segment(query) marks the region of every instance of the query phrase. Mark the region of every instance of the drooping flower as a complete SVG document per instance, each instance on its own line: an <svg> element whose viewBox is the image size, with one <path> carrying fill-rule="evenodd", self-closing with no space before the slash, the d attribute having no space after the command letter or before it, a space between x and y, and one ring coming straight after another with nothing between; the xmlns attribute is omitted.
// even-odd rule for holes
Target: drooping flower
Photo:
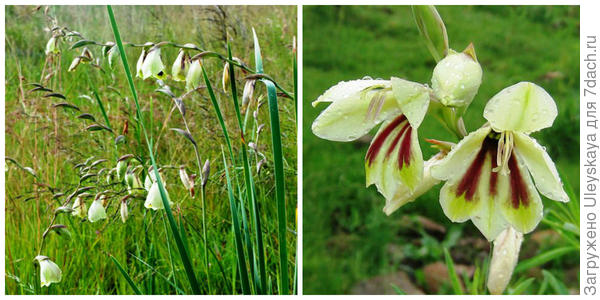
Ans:
<svg viewBox="0 0 600 300"><path fill-rule="evenodd" d="M140 78L143 78L143 73L142 69L143 63L145 59L147 54L145 48L143 48L141 53L138 59L136 66L136 76Z"/></svg>
<svg viewBox="0 0 600 300"><path fill-rule="evenodd" d="M189 176L185 170L185 166L181 166L179 172L180 177L181 181L185 188L185 189L189 191L192 198L194 197L194 181L193 177Z"/></svg>
<svg viewBox="0 0 600 300"><path fill-rule="evenodd" d="M105 198L105 195L101 195L101 196L96 198L92 203L88 211L88 220L93 223L94 222L107 218L106 212L102 202Z"/></svg>
<svg viewBox="0 0 600 300"><path fill-rule="evenodd" d="M60 50L58 46L59 40L59 38L53 35L48 41L46 45L45 54L47 55L56 54L60 53Z"/></svg>
<svg viewBox="0 0 600 300"><path fill-rule="evenodd" d="M139 194L143 191L141 182L135 171L129 171L125 176L125 180L129 194Z"/></svg>
<svg viewBox="0 0 600 300"><path fill-rule="evenodd" d="M224 65L223 73L222 78L222 82L223 92L227 93L227 86L229 85L230 81L229 67L229 62L226 62Z"/></svg>
<svg viewBox="0 0 600 300"><path fill-rule="evenodd" d="M196 89L199 86L202 79L202 65L199 58L191 62L191 64L185 80L186 80L186 90L189 91Z"/></svg>
<svg viewBox="0 0 600 300"><path fill-rule="evenodd" d="M119 160L116 167L117 177L118 181L120 181L124 180L125 175L127 171L128 162L125 160Z"/></svg>
<svg viewBox="0 0 600 300"><path fill-rule="evenodd" d="M551 126L557 114L556 104L544 89L532 83L522 82L502 90L487 103L483 115L490 123L471 133L452 149L444 160L432 167L431 173L434 178L446 181L440 192L440 203L446 215L454 222L463 222L470 219L489 241L493 240L510 225L518 232L527 233L535 228L543 216L541 199L538 192L555 201L568 202L569 198L564 191L556 167L547 153L529 134L547 127Z"/></svg>
<svg viewBox="0 0 600 300"><path fill-rule="evenodd" d="M122 222L125 223L128 218L129 212L128 214L127 200L122 200L120 206L120 213Z"/></svg>
<svg viewBox="0 0 600 300"><path fill-rule="evenodd" d="M108 51L108 60L110 68L114 68L115 65L119 56L119 49L117 45L113 45Z"/></svg>
<svg viewBox="0 0 600 300"><path fill-rule="evenodd" d="M517 263L521 245L523 238L523 234L515 230L510 226L502 231L494 241L494 245L492 257L490 264L487 285L489 292L496 295L501 294L506 288L512 276L513 271Z"/></svg>
<svg viewBox="0 0 600 300"><path fill-rule="evenodd" d="M53 283L57 283L61 281L62 277L62 272L56 263L52 261L46 256L39 255L34 258L39 262L40 268L40 278L41 286L49 286Z"/></svg>
<svg viewBox="0 0 600 300"><path fill-rule="evenodd" d="M150 208L154 210L163 209L164 209L164 204L162 200L160 192L158 183L154 182L151 187L149 191L144 205L146 208ZM174 204L170 201L170 199L165 187L165 191L167 199L170 205Z"/></svg>
<svg viewBox="0 0 600 300"><path fill-rule="evenodd" d="M180 49L179 53L176 59L173 64L172 69L172 78L176 81L185 81L186 77L187 66L189 63L189 57L184 49Z"/></svg>
<svg viewBox="0 0 600 300"><path fill-rule="evenodd" d="M142 72L142 78L146 79L150 77L155 77L156 79L163 80L166 78L165 67L161 59L161 51L160 47L153 46L155 47L150 48L146 56L143 61L141 68Z"/></svg>
<svg viewBox="0 0 600 300"><path fill-rule="evenodd" d="M85 218L87 212L85 202L80 196L77 196L75 201L74 202L72 207L73 211L72 214L73 216L77 216L83 218Z"/></svg>

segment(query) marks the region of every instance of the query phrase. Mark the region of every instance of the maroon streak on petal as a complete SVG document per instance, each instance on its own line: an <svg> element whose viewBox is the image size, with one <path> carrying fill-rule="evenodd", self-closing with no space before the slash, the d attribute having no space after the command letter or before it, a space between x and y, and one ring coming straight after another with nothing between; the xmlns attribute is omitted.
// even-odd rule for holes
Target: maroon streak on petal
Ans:
<svg viewBox="0 0 600 300"><path fill-rule="evenodd" d="M408 166L410 162L411 153L410 148L411 150L411 141L412 127L409 126L408 129L404 135L399 151L398 156L398 166L401 170L403 166L403 165Z"/></svg>
<svg viewBox="0 0 600 300"><path fill-rule="evenodd" d="M487 137L486 137L482 143L481 147L475 158L463 176L456 190L456 195L459 196L465 193L465 201L471 201L477 189L477 187L483 168L487 154L497 148L497 140Z"/></svg>
<svg viewBox="0 0 600 300"><path fill-rule="evenodd" d="M410 124L406 121L404 121L404 125L402 128L398 133L392 142L386 154L386 159L388 158L396 147L399 141L403 134L410 126Z"/></svg>
<svg viewBox="0 0 600 300"><path fill-rule="evenodd" d="M519 168L514 152L512 152L508 162L508 167L510 171L511 200L511 203L514 209L518 209L520 205L527 207L529 203L527 187L525 183L522 175Z"/></svg>
<svg viewBox="0 0 600 300"><path fill-rule="evenodd" d="M367 152L366 156L366 160L369 165L372 163L380 150L384 142L397 126L399 126L406 118L403 114L394 119L391 123L387 125L375 139L371 144Z"/></svg>

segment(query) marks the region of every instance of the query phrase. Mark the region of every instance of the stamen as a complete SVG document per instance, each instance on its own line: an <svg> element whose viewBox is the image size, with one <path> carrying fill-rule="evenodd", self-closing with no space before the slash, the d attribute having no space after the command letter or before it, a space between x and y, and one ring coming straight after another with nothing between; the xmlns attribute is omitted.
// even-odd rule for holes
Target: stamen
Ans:
<svg viewBox="0 0 600 300"><path fill-rule="evenodd" d="M510 169L506 167L511 156L513 147L514 146L513 133L508 131L501 132L498 144L498 150L496 155L497 165L493 170L493 172L499 172L503 175L507 175L510 173Z"/></svg>

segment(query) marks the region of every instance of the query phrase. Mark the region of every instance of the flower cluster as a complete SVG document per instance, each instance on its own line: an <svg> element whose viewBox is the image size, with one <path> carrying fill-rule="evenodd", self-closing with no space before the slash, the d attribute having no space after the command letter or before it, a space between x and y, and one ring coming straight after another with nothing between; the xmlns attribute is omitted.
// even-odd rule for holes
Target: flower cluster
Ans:
<svg viewBox="0 0 600 300"><path fill-rule="evenodd" d="M365 135L375 126L382 124L372 140L365 157L366 186L374 184L387 201L383 209L388 215L407 203L413 201L438 183L443 182L439 199L445 215L454 222L471 221L489 241L494 241L503 233L503 237L526 234L533 231L543 217L541 194L550 199L563 202L569 201L554 163L544 149L530 134L551 126L557 115L557 107L551 96L542 87L530 82L519 82L500 91L487 102L482 116L488 121L475 131L467 133L461 117L475 97L482 81L482 69L478 61L472 44L460 53L448 48L444 28L442 41L446 42L434 54L443 54L434 69L430 85L393 77L389 80L367 78L339 83L329 89L314 102L313 107L322 102L331 103L312 123L312 132L320 138L335 141L353 141ZM461 139L457 144L429 139L441 151L425 162L419 144L418 128L427 114L435 115ZM425 10L439 25L444 26L434 8L428 6ZM505 289L495 284L493 289L496 293ZM511 243L520 247L520 242Z"/></svg>

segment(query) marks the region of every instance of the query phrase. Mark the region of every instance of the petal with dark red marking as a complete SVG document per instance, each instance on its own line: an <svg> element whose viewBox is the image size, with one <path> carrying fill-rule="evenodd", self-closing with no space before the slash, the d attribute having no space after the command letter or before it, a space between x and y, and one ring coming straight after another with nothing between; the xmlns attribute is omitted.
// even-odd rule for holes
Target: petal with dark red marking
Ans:
<svg viewBox="0 0 600 300"><path fill-rule="evenodd" d="M388 121L383 124L372 141L366 155L365 162L367 185L375 184L381 194L389 200L395 196L399 188L404 187L411 193L416 189L417 185L421 182L423 175L423 160L422 155L418 141L417 131L413 129L404 115L400 115L395 118Z"/></svg>

